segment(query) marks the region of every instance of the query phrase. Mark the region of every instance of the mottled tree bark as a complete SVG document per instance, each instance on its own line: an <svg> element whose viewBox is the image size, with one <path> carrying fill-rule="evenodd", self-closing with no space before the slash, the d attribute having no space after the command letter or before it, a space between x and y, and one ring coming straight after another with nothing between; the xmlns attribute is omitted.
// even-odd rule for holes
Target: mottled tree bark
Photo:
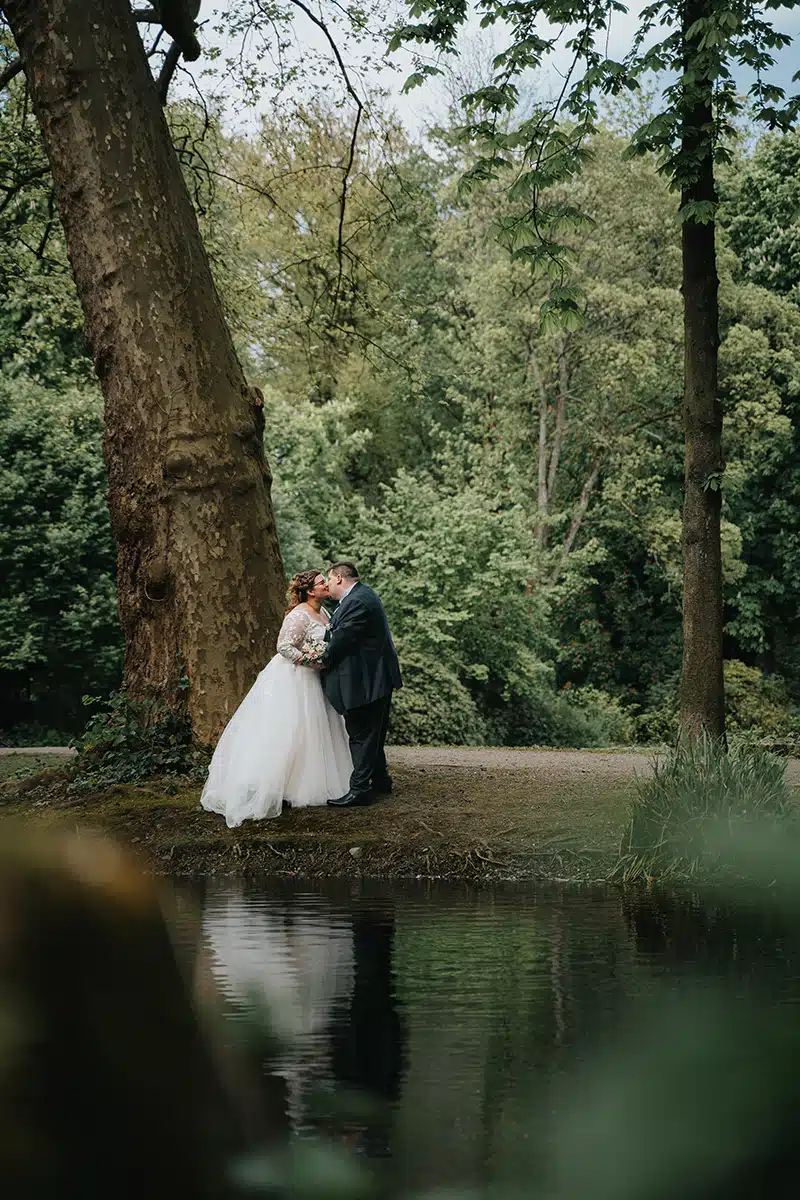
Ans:
<svg viewBox="0 0 800 1200"><path fill-rule="evenodd" d="M135 693L150 684L169 697L184 671L190 680L189 705L196 735L205 742L214 739L271 652L281 617L282 566L272 512L257 409L234 351L199 232L128 0L0 0L18 45L49 158L92 357L105 399L109 507L118 549L119 612L125 636L125 681Z"/></svg>
<svg viewBox="0 0 800 1200"><path fill-rule="evenodd" d="M684 600L683 605L683 660L681 698L681 730L689 738L703 731L722 739L725 733L723 662L723 605L721 549L722 411L717 388L719 331L718 324L718 286L714 221L701 223L689 217L682 225L682 255L685 347L684 425L685 439L685 487L683 521ZM695 163L691 179L684 181L681 204L716 201L710 130L713 118L711 79L694 85L692 102L684 114L683 156ZM684 10L684 34L697 19L710 14L709 0L688 0Z"/></svg>

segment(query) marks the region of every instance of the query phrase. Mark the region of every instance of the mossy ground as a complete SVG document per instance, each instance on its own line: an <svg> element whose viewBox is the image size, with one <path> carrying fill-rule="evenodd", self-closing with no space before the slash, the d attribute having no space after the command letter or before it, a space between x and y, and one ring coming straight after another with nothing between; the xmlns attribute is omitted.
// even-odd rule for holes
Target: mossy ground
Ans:
<svg viewBox="0 0 800 1200"><path fill-rule="evenodd" d="M391 755L395 792L370 808L345 811L317 808L285 812L278 820L249 823L229 831L222 819L199 808L199 785L173 780L154 780L138 785L116 785L84 796L69 792L72 765L53 766L53 758L15 755L0 760L0 777L8 780L0 791L0 810L8 816L51 827L57 824L99 829L134 849L148 870L173 874L257 874L386 878L537 879L597 880L604 878L614 864L636 769L647 770L646 756L497 750L455 751L402 748Z"/></svg>

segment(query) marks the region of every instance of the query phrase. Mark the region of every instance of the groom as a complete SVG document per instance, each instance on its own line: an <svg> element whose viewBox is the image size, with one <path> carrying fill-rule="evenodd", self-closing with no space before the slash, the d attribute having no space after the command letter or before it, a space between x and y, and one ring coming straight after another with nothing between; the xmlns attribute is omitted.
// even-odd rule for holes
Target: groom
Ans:
<svg viewBox="0 0 800 1200"><path fill-rule="evenodd" d="M356 567L350 561L333 564L328 573L328 592L339 604L324 635L327 643L321 662L325 692L333 708L344 716L353 763L349 792L345 796L327 801L331 807L346 808L367 805L374 801L376 792L387 794L393 789L385 758L384 747L393 690L402 686L398 661L383 606L377 594L359 581Z"/></svg>

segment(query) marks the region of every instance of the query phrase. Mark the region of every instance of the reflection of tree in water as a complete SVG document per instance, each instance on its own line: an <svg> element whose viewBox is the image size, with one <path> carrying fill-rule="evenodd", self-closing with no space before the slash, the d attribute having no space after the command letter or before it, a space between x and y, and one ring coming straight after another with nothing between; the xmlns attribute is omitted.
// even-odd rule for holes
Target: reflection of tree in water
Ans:
<svg viewBox="0 0 800 1200"><path fill-rule="evenodd" d="M676 979L710 975L717 980L726 979L744 984L749 980L761 990L777 989L778 993L792 986L800 973L800 933L795 915L754 894L741 896L739 900L732 900L730 894L708 891L702 894L638 890L621 894L622 911L639 957L657 963L660 970L668 966Z"/></svg>
<svg viewBox="0 0 800 1200"><path fill-rule="evenodd" d="M399 1096L404 1054L404 1028L396 1003L393 970L394 915L391 906L359 905L353 916L354 980L348 1004L339 1008L331 1028L333 1073L337 1083L361 1097L362 1115L359 1121L345 1121L345 1127L364 1151L371 1156L388 1155L393 1104Z"/></svg>
<svg viewBox="0 0 800 1200"><path fill-rule="evenodd" d="M426 1186L456 1187L505 1179L530 1184L546 1153L546 1119L555 1100L558 1079L581 1058L583 1043L591 1043L633 977L633 958L615 897L580 895L550 891L535 896L514 889L459 892L433 888L427 904L399 908L396 966L400 1004L408 1025L408 1061L396 1122L396 1168L408 1190Z"/></svg>

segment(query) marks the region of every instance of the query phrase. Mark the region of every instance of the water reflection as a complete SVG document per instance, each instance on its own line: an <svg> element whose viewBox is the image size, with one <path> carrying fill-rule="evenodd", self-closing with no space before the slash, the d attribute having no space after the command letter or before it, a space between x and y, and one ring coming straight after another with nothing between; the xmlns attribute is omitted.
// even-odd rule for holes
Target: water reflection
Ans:
<svg viewBox="0 0 800 1200"><path fill-rule="evenodd" d="M531 1139L531 1111L541 1106L551 1077L573 1060L614 1006L603 995L620 989L620 963L632 963L630 943L617 898L482 892L441 888L394 892L292 887L269 882L261 886L215 885L205 894L203 928L215 975L232 1005L232 1020L266 1007L282 1036L284 1051L266 1065L269 1073L285 1080L290 1129L301 1136L321 1131L376 1158L391 1154L393 1180L402 1187L475 1183L518 1172L521 1152L528 1171L538 1149Z"/></svg>
<svg viewBox="0 0 800 1200"><path fill-rule="evenodd" d="M354 1124L351 1118L344 1126L350 1141L372 1157L388 1155L390 1147L391 1107L398 1099L405 1054L405 1027L397 1008L393 964L395 922L393 908L388 902L358 905L352 916L353 980L347 1002L340 1002L332 1016L331 1033L333 1076L338 1086L348 1089L366 1108L367 1118Z"/></svg>
<svg viewBox="0 0 800 1200"><path fill-rule="evenodd" d="M794 996L800 973L800 939L797 915L792 904L787 908L774 903L774 897L744 893L734 900L729 893L644 892L622 897L622 910L638 957L647 960L662 976L689 977L694 981L728 981L735 995L749 989L786 999Z"/></svg>
<svg viewBox="0 0 800 1200"><path fill-rule="evenodd" d="M757 999L760 1009L724 1010L726 1019L748 1021L795 996L798 976L797 938L788 922L754 909L736 913L709 898L627 898L616 892L527 891L511 888L481 891L434 886L401 889L269 883L255 885L217 884L208 888L203 904L203 929L215 974L229 1001L231 1023L267 1006L282 1033L282 1051L265 1063L266 1077L285 1081L288 1121L295 1135L319 1134L348 1144L372 1159L390 1158L392 1186L399 1191L523 1181L548 1191L554 1169L563 1174L558 1195L600 1187L592 1175L581 1176L563 1129L591 1141L600 1127L597 1115L614 1109L603 1093L607 1082L624 1095L635 1096L642 1055L652 1055L653 1071L669 1063L672 1048L635 1040L664 996L680 999L679 1011L693 1012L698 986L712 998L703 1010L713 1029L719 996L709 985L726 983L725 1004ZM691 1089L698 1061L686 1052L681 1083ZM708 1043L718 1072L731 1054ZM580 1095L598 1090L588 1112L581 1109ZM652 1096L648 1078L632 1113ZM603 1144L612 1145L616 1126L603 1127ZM614 1189L621 1187L610 1158L606 1164ZM691 1030L681 1024L679 1036L689 1043ZM653 1082L663 1105L673 1101Z"/></svg>
<svg viewBox="0 0 800 1200"><path fill-rule="evenodd" d="M265 895L239 887L211 889L205 899L202 930L211 956L211 967L224 995L233 1003L232 1020L261 1011L283 1047L266 1065L270 1076L284 1081L288 1122L291 1133L305 1135L321 1131L376 1158L388 1152L390 1111L398 1096L403 1060L403 1025L396 1005L393 973L394 913L390 900L376 898L349 909L329 904L322 895Z"/></svg>
<svg viewBox="0 0 800 1200"><path fill-rule="evenodd" d="M380 1168L381 1195L418 1196L439 1188L502 1186L487 1197L517 1193L558 1200L755 1200L785 1191L800 1169L800 929L795 893L669 895L431 887L398 889L277 883L206 885L197 908L186 896L169 899L100 837L62 835L34 845L23 835L0 845L0 1166L5 1196L100 1195L133 1196L225 1196L259 1150L262 1185L275 1197L355 1196L363 1177L351 1164L368 1159ZM206 960L225 996L224 1040L240 1042L257 1025L281 1035L258 1041L258 1082L215 1036ZM356 1150L356 1157L319 1152L304 1139L318 1135Z"/></svg>

